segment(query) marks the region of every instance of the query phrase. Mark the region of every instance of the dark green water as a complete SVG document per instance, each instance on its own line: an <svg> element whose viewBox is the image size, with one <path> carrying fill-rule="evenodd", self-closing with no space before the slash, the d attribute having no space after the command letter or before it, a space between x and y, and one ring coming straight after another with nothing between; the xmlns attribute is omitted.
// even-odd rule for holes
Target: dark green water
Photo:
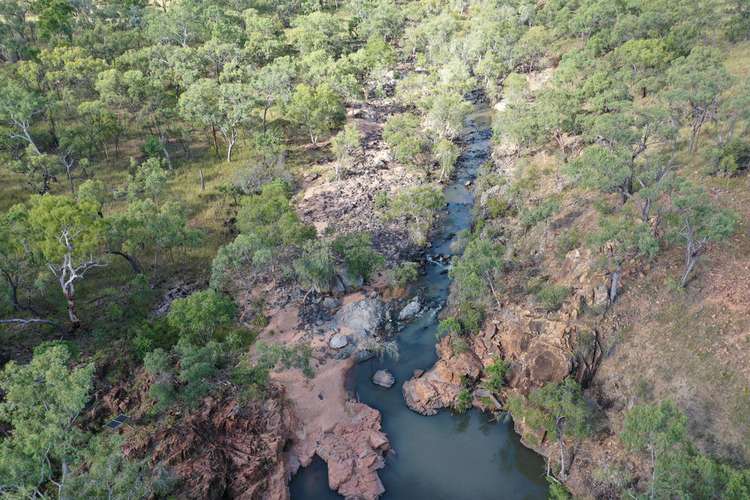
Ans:
<svg viewBox="0 0 750 500"><path fill-rule="evenodd" d="M510 421L494 422L486 415L474 410L458 416L446 411L430 417L421 416L408 409L403 400L401 385L412 376L415 369L429 369L437 359L435 348L438 310L445 304L451 282L444 265L429 261L418 285L429 309L397 335L401 357L397 362L373 360L359 365L355 370L353 383L356 396L363 402L381 411L383 427L394 451L387 457L386 467L379 472L386 490L383 498L397 500L423 500L544 499L547 495L543 459L521 445ZM467 128L463 137L464 151L458 163L456 180L445 190L448 206L432 241L430 255L451 255L450 245L457 233L471 227L473 195L465 183L474 179L479 168L490 156L490 118L485 106L481 108L467 120ZM292 500L321 500L342 498L328 489L326 464L317 458L310 466L297 474L290 484ZM390 389L379 388L370 381L371 376L378 368L387 368L396 378L396 384Z"/></svg>

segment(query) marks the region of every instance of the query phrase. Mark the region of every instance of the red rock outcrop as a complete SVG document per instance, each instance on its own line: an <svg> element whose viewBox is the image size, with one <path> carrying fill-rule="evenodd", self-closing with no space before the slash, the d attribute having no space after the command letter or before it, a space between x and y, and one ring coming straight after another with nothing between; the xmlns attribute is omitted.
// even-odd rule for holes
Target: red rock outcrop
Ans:
<svg viewBox="0 0 750 500"><path fill-rule="evenodd" d="M452 406L464 386L465 380L476 381L482 373L482 363L477 355L470 349L459 351L452 346L450 337L445 336L437 345L439 359L431 369L417 377L405 382L402 389L407 406L414 411L426 415L435 415L439 409Z"/></svg>
<svg viewBox="0 0 750 500"><path fill-rule="evenodd" d="M219 499L223 498L284 500L289 497L287 485L288 469L282 453L296 423L284 404L282 392L275 388L271 397L263 401L243 404L233 399L226 400L206 399L200 409L172 425L159 430L144 441L123 449L126 455L150 455L153 463L167 464L180 481L175 495L179 498Z"/></svg>

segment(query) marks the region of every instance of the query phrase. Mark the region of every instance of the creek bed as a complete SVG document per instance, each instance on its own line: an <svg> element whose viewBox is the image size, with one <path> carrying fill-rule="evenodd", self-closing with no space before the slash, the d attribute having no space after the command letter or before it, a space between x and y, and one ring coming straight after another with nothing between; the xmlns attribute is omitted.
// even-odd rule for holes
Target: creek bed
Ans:
<svg viewBox="0 0 750 500"><path fill-rule="evenodd" d="M475 409L458 416L445 409L434 416L425 417L409 410L404 401L400 386L413 375L415 369L428 370L437 360L435 348L438 323L437 314L446 301L451 283L445 265L434 259L428 259L424 273L417 284L422 293L425 308L422 315L397 335L400 356L398 361L374 359L356 366L353 376L353 389L360 401L381 411L383 431L388 435L393 451L386 459L386 467L379 472L386 491L382 498L396 500L426 500L543 499L548 497L542 458L523 446L509 418L499 423ZM471 227L474 200L471 186L481 165L489 159L491 144L490 109L480 100L474 113L468 117L462 140L463 152L457 163L456 176L445 192L448 205L434 233L429 253L434 256L452 255L451 244L460 232ZM317 500L342 498L328 488L325 462L316 457L311 465L297 474L290 484L292 500ZM389 370L396 377L396 384L390 389L381 388L371 382L372 373L381 368Z"/></svg>

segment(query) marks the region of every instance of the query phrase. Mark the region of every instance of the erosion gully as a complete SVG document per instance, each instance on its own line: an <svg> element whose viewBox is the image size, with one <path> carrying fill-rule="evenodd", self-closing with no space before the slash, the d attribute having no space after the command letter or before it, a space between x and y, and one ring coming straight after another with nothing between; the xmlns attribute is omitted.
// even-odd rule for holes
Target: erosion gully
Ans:
<svg viewBox="0 0 750 500"><path fill-rule="evenodd" d="M434 416L422 416L408 409L403 399L401 385L411 377L416 369L427 370L437 361L435 346L439 311L446 303L451 282L446 264L434 257L454 255L451 244L460 232L471 227L474 198L471 187L481 165L490 158L491 110L481 95L474 95L475 110L467 119L462 138L463 152L457 163L455 180L444 190L448 205L434 234L424 272L417 286L427 307L423 315L404 328L397 336L400 353L398 361L373 359L357 366L353 375L353 393L364 403L381 411L383 428L390 440L392 451L386 459L386 467L379 472L386 490L382 498L396 500L423 500L542 499L547 497L543 458L523 446L508 416L497 423L491 416L473 409L459 416L445 410ZM328 488L326 464L317 457L312 464L298 473L290 484L292 500L322 500L343 498ZM384 389L370 382L372 374L379 368L388 369L398 381L391 389Z"/></svg>

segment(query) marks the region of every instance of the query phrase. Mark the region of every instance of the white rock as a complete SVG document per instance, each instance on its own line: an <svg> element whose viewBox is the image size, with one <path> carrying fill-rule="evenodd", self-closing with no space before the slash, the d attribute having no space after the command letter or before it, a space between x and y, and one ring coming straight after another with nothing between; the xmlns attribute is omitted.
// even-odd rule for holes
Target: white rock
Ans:
<svg viewBox="0 0 750 500"><path fill-rule="evenodd" d="M395 382L394 376L387 370L382 369L377 371L376 371L372 378L372 382L377 385L385 388L389 388L393 386Z"/></svg>
<svg viewBox="0 0 750 500"><path fill-rule="evenodd" d="M333 335L329 341L329 346L335 349L340 349L346 346L349 342L347 336L341 333L338 333Z"/></svg>
<svg viewBox="0 0 750 500"><path fill-rule="evenodd" d="M420 300L418 296L415 296L399 313L398 320L402 321L410 319L416 316L420 312L421 308Z"/></svg>

